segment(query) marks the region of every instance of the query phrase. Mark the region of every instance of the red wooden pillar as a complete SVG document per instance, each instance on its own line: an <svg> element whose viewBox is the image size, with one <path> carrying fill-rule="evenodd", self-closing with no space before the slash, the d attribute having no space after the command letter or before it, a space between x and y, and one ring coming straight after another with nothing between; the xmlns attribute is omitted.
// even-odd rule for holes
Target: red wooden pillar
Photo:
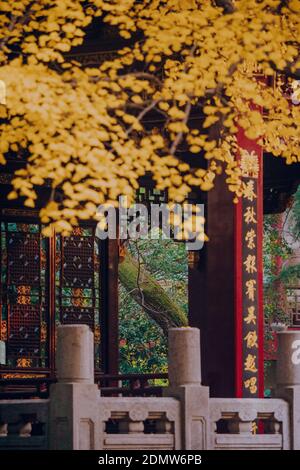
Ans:
<svg viewBox="0 0 300 470"><path fill-rule="evenodd" d="M237 136L239 146L241 150L239 157L245 194L239 201L235 209L235 351L235 380L236 396L252 398L262 397L264 392L263 334L263 198L263 152L261 146L246 137L242 129L239 129Z"/></svg>

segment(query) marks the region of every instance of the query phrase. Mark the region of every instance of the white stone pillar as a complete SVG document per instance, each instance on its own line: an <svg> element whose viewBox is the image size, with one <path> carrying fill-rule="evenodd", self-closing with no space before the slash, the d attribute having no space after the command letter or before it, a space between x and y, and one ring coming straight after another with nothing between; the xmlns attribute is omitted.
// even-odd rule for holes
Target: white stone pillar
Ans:
<svg viewBox="0 0 300 470"><path fill-rule="evenodd" d="M171 328L169 332L169 386L164 392L164 396L171 396L180 400L181 404L181 448L187 450L201 450L210 448L209 411L209 388L201 385L200 339L200 330L196 328Z"/></svg>
<svg viewBox="0 0 300 470"><path fill-rule="evenodd" d="M170 386L176 386L192 384L201 384L200 344L200 330L197 328L173 328L169 330L169 376Z"/></svg>
<svg viewBox="0 0 300 470"><path fill-rule="evenodd" d="M57 378L60 383L94 383L94 362L93 339L93 333L87 325L63 325L58 327L57 345L56 356Z"/></svg>
<svg viewBox="0 0 300 470"><path fill-rule="evenodd" d="M286 399L290 403L291 423L291 446L293 450L300 450L300 375L300 331L289 330L280 332L277 334L278 338L278 346L276 370L276 394L278 397Z"/></svg>
<svg viewBox="0 0 300 470"><path fill-rule="evenodd" d="M58 339L56 353L56 361L58 382L50 386L50 426L49 431L50 449L57 450L82 450L101 449L101 429L99 416L100 394L98 387L94 382L94 367L93 334L87 325L63 325L58 327Z"/></svg>

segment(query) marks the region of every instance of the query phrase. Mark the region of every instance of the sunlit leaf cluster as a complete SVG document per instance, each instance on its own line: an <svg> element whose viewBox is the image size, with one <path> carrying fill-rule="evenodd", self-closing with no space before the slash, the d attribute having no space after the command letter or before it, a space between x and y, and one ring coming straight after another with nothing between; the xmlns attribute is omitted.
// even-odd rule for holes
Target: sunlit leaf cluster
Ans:
<svg viewBox="0 0 300 470"><path fill-rule="evenodd" d="M288 164L299 161L300 106L292 104L291 93L300 77L299 41L300 33L300 0L92 0L88 2L80 0L23 0L11 2L0 1L0 79L5 83L7 91L6 105L0 105L0 162L4 163L8 152L28 151L28 166L16 173L10 198L25 197L25 206L34 207L37 199L37 188L49 182L52 188L51 197L41 213L44 224L54 222L56 229L65 233L80 219L89 219L94 216L98 205L104 202L115 202L121 193L133 197L141 176L150 171L159 189L168 189L170 200L182 202L194 187L206 191L212 189L217 175L225 172L228 186L235 199L243 195L236 134L240 126L248 138L258 140L267 152L285 158ZM120 49L113 60L106 61L97 68L86 68L68 58L68 52L83 42L86 28L95 18L119 29L120 38L129 43Z"/></svg>

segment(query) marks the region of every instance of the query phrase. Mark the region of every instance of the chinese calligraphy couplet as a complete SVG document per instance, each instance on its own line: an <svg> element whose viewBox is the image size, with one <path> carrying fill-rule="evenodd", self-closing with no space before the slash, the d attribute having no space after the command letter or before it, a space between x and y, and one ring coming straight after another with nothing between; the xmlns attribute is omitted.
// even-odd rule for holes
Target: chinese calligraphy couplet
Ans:
<svg viewBox="0 0 300 470"><path fill-rule="evenodd" d="M256 397L263 396L263 318L262 295L262 237L263 215L263 192L262 175L263 167L261 147L254 141L248 139L240 128L237 136L239 145L241 149L239 157L243 183L243 195L237 205L235 213L235 252L236 262L235 279L236 289L235 293L236 339L236 396L241 397Z"/></svg>

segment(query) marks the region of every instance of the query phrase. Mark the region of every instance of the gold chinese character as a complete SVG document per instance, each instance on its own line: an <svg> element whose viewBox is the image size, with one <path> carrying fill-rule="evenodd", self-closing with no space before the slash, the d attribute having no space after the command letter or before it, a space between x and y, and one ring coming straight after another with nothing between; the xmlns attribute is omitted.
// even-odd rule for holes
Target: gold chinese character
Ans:
<svg viewBox="0 0 300 470"><path fill-rule="evenodd" d="M258 340L256 331L249 331L245 337L244 338L244 339L247 343L247 348L258 348L257 340L257 338Z"/></svg>
<svg viewBox="0 0 300 470"><path fill-rule="evenodd" d="M251 180L246 183L243 184L243 196L247 199L252 202L253 200L257 198L254 187L254 182L255 181Z"/></svg>
<svg viewBox="0 0 300 470"><path fill-rule="evenodd" d="M247 295L249 300L252 301L256 300L255 299L256 287L256 280L252 279L246 282L246 288L247 286L246 295Z"/></svg>
<svg viewBox="0 0 300 470"><path fill-rule="evenodd" d="M257 223L256 216L256 214L253 207L248 206L244 214L244 216L246 224L255 223Z"/></svg>
<svg viewBox="0 0 300 470"><path fill-rule="evenodd" d="M251 394L255 394L257 391L257 378L255 377L251 377L251 378L244 381L244 384L245 388L249 388Z"/></svg>
<svg viewBox="0 0 300 470"><path fill-rule="evenodd" d="M257 434L258 427L255 421L253 421L251 426L251 430L252 434L255 434L253 435Z"/></svg>
<svg viewBox="0 0 300 470"><path fill-rule="evenodd" d="M248 308L248 314L244 319L244 321L248 324L252 324L250 323L256 324L256 318L257 318L255 314L255 308L256 307L252 306Z"/></svg>
<svg viewBox="0 0 300 470"><path fill-rule="evenodd" d="M253 228L246 233L245 240L247 243L247 247L252 250L253 249L255 248L255 242L256 234Z"/></svg>
<svg viewBox="0 0 300 470"><path fill-rule="evenodd" d="M255 365L256 357L257 356L250 354L249 353L244 363L245 371L253 372L257 372L256 363Z"/></svg>
<svg viewBox="0 0 300 470"><path fill-rule="evenodd" d="M253 151L252 150L250 154L248 150L242 148L241 153L241 161L240 165L243 177L247 177L258 178L259 172L259 160L257 154Z"/></svg>
<svg viewBox="0 0 300 470"><path fill-rule="evenodd" d="M246 269L247 273L252 274L255 272L257 272L256 265L256 256L254 255L248 255L246 260L244 263L244 264L246 267Z"/></svg>

